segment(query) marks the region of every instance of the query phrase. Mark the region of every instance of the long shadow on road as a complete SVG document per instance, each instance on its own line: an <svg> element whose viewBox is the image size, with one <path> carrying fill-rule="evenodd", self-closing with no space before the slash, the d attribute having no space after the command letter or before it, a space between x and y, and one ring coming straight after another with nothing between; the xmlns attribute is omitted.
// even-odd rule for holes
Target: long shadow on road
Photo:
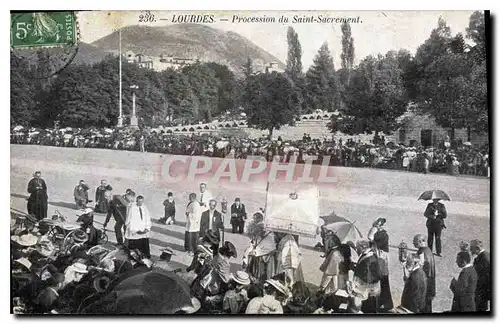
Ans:
<svg viewBox="0 0 500 324"><path fill-rule="evenodd" d="M76 209L76 207L75 203L60 202L48 201L48 204L53 206L58 207L72 209ZM18 194L14 193L11 193L11 197L19 198L23 199L27 199L30 197L27 195Z"/></svg>

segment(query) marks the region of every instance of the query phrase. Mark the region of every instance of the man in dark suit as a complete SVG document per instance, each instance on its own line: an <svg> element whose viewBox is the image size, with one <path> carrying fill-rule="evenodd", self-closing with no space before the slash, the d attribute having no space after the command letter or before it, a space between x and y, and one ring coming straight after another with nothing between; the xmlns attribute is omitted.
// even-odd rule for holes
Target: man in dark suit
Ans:
<svg viewBox="0 0 500 324"><path fill-rule="evenodd" d="M204 236L209 228L213 231L218 234L220 230L224 230L224 224L223 226L222 216L220 212L216 210L217 201L213 199L209 201L209 209L203 212L201 216L200 227L200 236Z"/></svg>
<svg viewBox="0 0 500 324"><path fill-rule="evenodd" d="M418 249L417 251L417 255L420 259L422 265L422 269L426 275L427 282L426 297L426 301L425 308L421 311L424 313L432 313L432 301L436 294L436 276L434 255L430 249L427 245L426 239L424 235L419 234L414 237L413 242L414 246Z"/></svg>
<svg viewBox="0 0 500 324"><path fill-rule="evenodd" d="M488 310L488 303L491 299L491 285L492 287L491 279L490 256L488 252L484 250L482 241L476 239L470 242L470 249L472 253L475 257L473 265L478 277L475 298L476 306L477 310L482 312Z"/></svg>
<svg viewBox="0 0 500 324"><path fill-rule="evenodd" d="M33 178L29 181L27 190L30 195L27 204L28 214L35 215L38 221L47 217L48 202L47 187L45 181L41 177L41 171L36 171Z"/></svg>
<svg viewBox="0 0 500 324"><path fill-rule="evenodd" d="M428 246L432 252L434 240L435 237L436 245L436 255L441 257L441 233L443 228L446 228L444 220L447 216L446 208L443 204L438 201L441 199L433 199L433 202L428 204L426 209L424 215L427 219L426 226L428 230Z"/></svg>
<svg viewBox="0 0 500 324"><path fill-rule="evenodd" d="M462 251L457 254L456 263L462 270L459 275L458 280L453 278L450 285L450 288L454 295L451 312L476 312L475 296L477 283L477 274L471 263L471 257L470 253L466 251Z"/></svg>
<svg viewBox="0 0 500 324"><path fill-rule="evenodd" d="M115 230L116 239L118 244L123 244L124 242L123 235L125 231L125 226L127 215L129 205L135 200L135 193L131 189L127 189L126 193L123 195L114 195L110 203L110 207L103 225L104 229L107 225L112 215L113 215L115 222L114 230Z"/></svg>
<svg viewBox="0 0 500 324"><path fill-rule="evenodd" d="M353 282L353 292L358 296L354 299L361 299L361 311L364 313L377 313L379 309L380 285L381 275L379 262L377 257L374 253L368 240L362 239L356 243L356 250L359 256L357 264L354 271Z"/></svg>
<svg viewBox="0 0 500 324"><path fill-rule="evenodd" d="M101 185L96 188L95 197L95 203L96 203L94 211L98 213L107 213L109 208L109 201L106 196L106 192L108 191L112 191L112 187L108 184L107 185L107 181L103 179L102 181L101 179Z"/></svg>
<svg viewBox="0 0 500 324"><path fill-rule="evenodd" d="M405 283L401 299L401 306L415 313L423 313L426 306L426 300L427 280L426 275L421 266L421 261L418 255L410 254L404 267L404 279Z"/></svg>
<svg viewBox="0 0 500 324"><path fill-rule="evenodd" d="M88 195L88 191L90 188L85 182L84 180L80 180L78 185L74 188L74 198L77 209L85 209L87 204L89 201Z"/></svg>
<svg viewBox="0 0 500 324"><path fill-rule="evenodd" d="M240 202L240 198L235 198L235 202L231 205L231 217L232 233L237 233L242 234L244 230L245 221L247 217L247 214L245 209L245 205Z"/></svg>

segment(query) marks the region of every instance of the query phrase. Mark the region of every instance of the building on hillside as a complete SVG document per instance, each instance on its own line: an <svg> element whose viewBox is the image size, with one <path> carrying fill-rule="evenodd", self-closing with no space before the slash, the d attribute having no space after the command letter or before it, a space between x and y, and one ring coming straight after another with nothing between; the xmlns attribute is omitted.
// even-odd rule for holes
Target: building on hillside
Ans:
<svg viewBox="0 0 500 324"><path fill-rule="evenodd" d="M266 67L266 72L270 73L275 72L281 73L285 71L284 70L280 68L277 62L270 62Z"/></svg>
<svg viewBox="0 0 500 324"><path fill-rule="evenodd" d="M125 53L125 57L128 63L135 64L140 67L143 68L149 69L153 69L153 62L151 58L147 57L144 55L139 53L135 55L132 51L128 51Z"/></svg>
<svg viewBox="0 0 500 324"><path fill-rule="evenodd" d="M175 57L172 55L161 55L160 58L159 62L161 63L163 69L171 68L174 69L178 69L188 65L190 65L194 63L199 61L199 60L191 58L181 57Z"/></svg>
<svg viewBox="0 0 500 324"><path fill-rule="evenodd" d="M436 147L441 145L447 136L451 138L451 131L440 126L436 122L434 117L409 111L399 118L398 121L404 125L387 139L399 143L403 143L410 146L416 146L420 145L425 147L430 146ZM455 140L465 142L470 142L475 146L481 146L488 143L488 135L482 135L467 131L467 129L455 129Z"/></svg>

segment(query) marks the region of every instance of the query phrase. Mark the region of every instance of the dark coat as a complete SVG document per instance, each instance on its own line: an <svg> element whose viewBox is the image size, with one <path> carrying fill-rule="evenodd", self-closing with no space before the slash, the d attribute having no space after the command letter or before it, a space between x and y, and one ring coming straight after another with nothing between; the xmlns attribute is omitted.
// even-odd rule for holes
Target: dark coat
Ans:
<svg viewBox="0 0 500 324"><path fill-rule="evenodd" d="M424 259L423 270L425 272L427 279L427 297L436 297L436 279L435 262L433 253L429 247L423 247L418 250L417 254L420 256L422 254L424 255Z"/></svg>
<svg viewBox="0 0 500 324"><path fill-rule="evenodd" d="M424 215L427 219L426 226L429 227L445 227L445 223L444 220L447 216L447 212L444 204L438 202L436 207L433 203L429 203L424 213ZM438 213L436 217L434 214L436 209Z"/></svg>
<svg viewBox="0 0 500 324"><path fill-rule="evenodd" d="M477 274L477 279L476 296L484 300L491 300L491 278L490 257L489 253L483 250L475 259L473 265L475 270Z"/></svg>
<svg viewBox="0 0 500 324"><path fill-rule="evenodd" d="M239 207L238 208L234 202L231 206L231 223L232 223L236 220L242 222L240 221L245 221L247 217L246 208L245 210L245 205L241 203ZM233 217L233 214L236 214L236 217Z"/></svg>
<svg viewBox="0 0 500 324"><path fill-rule="evenodd" d="M203 236L209 228L209 224L210 220L209 219L210 211L208 210L203 212L201 216L200 227L200 236ZM216 210L214 210L212 224L212 229L224 230L222 229L224 229L224 225L223 225L221 213Z"/></svg>
<svg viewBox="0 0 500 324"><path fill-rule="evenodd" d="M163 202L164 208L164 217L167 218L171 217L175 218L176 210L175 203L174 199L171 203L168 199Z"/></svg>
<svg viewBox="0 0 500 324"><path fill-rule="evenodd" d="M98 186L96 189L95 197L96 209L95 207L96 212L106 213L108 211L109 207L109 203L105 196L105 192L108 191L112 191L112 186L108 185L104 187Z"/></svg>
<svg viewBox="0 0 500 324"><path fill-rule="evenodd" d="M466 267L463 268L455 285L453 285L450 287L454 295L453 299L452 308L452 312L476 312L475 295L478 277L474 267Z"/></svg>
<svg viewBox="0 0 500 324"><path fill-rule="evenodd" d="M378 259L374 253L366 257L361 256L358 262L354 271L354 277L361 279L365 283L370 284L374 284L379 282L381 278L380 269Z"/></svg>
<svg viewBox="0 0 500 324"><path fill-rule="evenodd" d="M401 306L402 306L415 313L420 313L424 310L426 303L427 278L425 273L422 268L418 268L412 272L407 280L406 279L401 299Z"/></svg>
<svg viewBox="0 0 500 324"><path fill-rule="evenodd" d="M127 214L127 209L128 203L125 197L121 195L113 195L113 197L110 203L110 207L105 220L106 225L109 221L112 215L114 216L115 222L123 223L124 224L126 220Z"/></svg>
<svg viewBox="0 0 500 324"><path fill-rule="evenodd" d="M47 217L48 198L47 191L47 187L45 181L41 179L34 178L29 181L27 190L30 195L27 205L28 213L36 216L38 220L42 219Z"/></svg>
<svg viewBox="0 0 500 324"><path fill-rule="evenodd" d="M79 185L75 187L74 192L74 197L75 201L82 201L85 203L87 203L89 199L88 198L88 193L89 187L85 185L81 186Z"/></svg>

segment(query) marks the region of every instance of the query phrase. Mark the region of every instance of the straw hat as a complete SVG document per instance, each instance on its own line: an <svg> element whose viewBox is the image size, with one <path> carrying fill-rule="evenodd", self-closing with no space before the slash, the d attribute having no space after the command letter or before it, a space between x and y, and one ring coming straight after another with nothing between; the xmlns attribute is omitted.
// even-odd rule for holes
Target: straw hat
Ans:
<svg viewBox="0 0 500 324"><path fill-rule="evenodd" d="M203 245L198 245L196 249L197 249L197 251L208 255L212 255L213 253L213 251L209 248Z"/></svg>
<svg viewBox="0 0 500 324"><path fill-rule="evenodd" d="M13 261L23 266L29 270L31 270L32 263L26 258L24 257Z"/></svg>
<svg viewBox="0 0 500 324"><path fill-rule="evenodd" d="M78 210L76 213L76 216L80 217L80 216L92 213L93 212L95 211L91 208L86 208L82 210Z"/></svg>
<svg viewBox="0 0 500 324"><path fill-rule="evenodd" d="M11 236L11 240L22 246L23 246L27 247L36 245L38 241L38 238L34 235L30 233L19 236Z"/></svg>
<svg viewBox="0 0 500 324"><path fill-rule="evenodd" d="M36 249L39 253L46 257L49 257L53 255L55 251L55 247L54 245L47 237L43 236L39 239L38 246L37 245Z"/></svg>
<svg viewBox="0 0 500 324"><path fill-rule="evenodd" d="M274 279L269 279L264 282L272 286L278 290L281 293L286 296L289 296L290 294L290 293L287 287L279 281Z"/></svg>
<svg viewBox="0 0 500 324"><path fill-rule="evenodd" d="M236 271L236 273L231 273L231 278L237 283L241 285L249 285L251 282L248 273L241 271Z"/></svg>
<svg viewBox="0 0 500 324"><path fill-rule="evenodd" d="M83 230L78 229L74 231L71 236L72 236L73 240L77 243L83 243L87 241L89 237L88 236Z"/></svg>
<svg viewBox="0 0 500 324"><path fill-rule="evenodd" d="M84 273L82 274L88 273L87 268L87 266L85 264L77 262L72 265L73 270L78 273Z"/></svg>
<svg viewBox="0 0 500 324"><path fill-rule="evenodd" d="M196 312L201 308L201 304L199 300L197 298L193 297L191 299L191 306L187 306L180 309L188 314L191 314Z"/></svg>

